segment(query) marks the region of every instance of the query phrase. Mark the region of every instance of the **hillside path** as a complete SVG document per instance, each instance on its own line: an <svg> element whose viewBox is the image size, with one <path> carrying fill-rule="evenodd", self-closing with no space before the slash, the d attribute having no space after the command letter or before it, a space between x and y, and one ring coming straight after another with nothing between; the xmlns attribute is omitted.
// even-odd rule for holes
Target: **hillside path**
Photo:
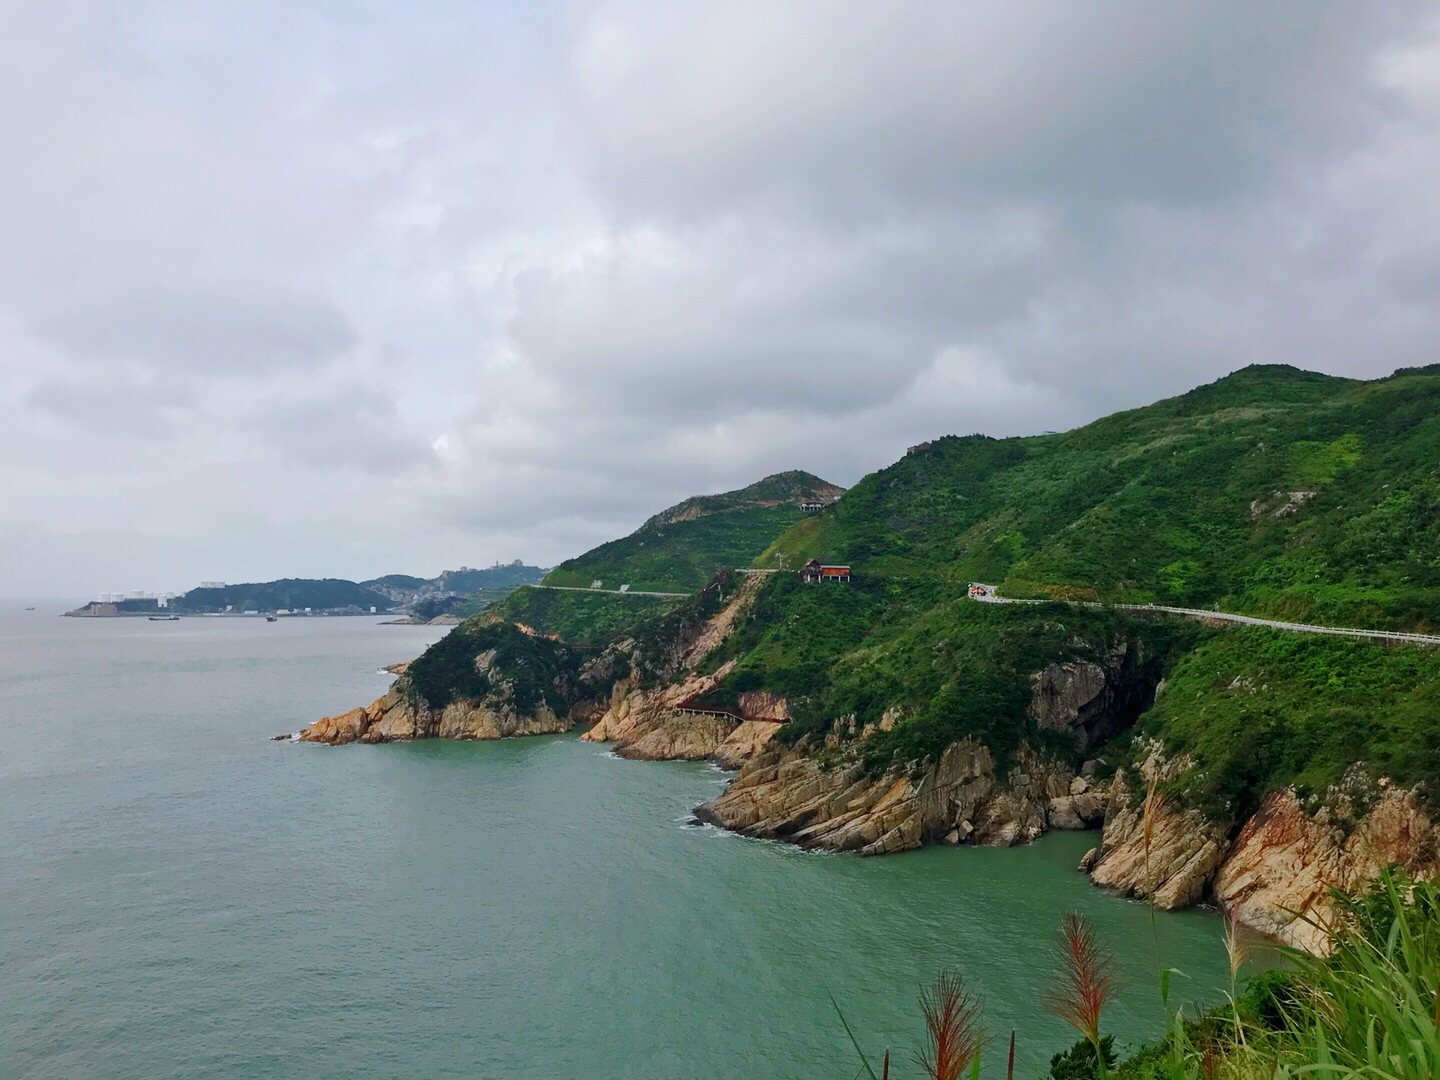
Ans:
<svg viewBox="0 0 1440 1080"><path fill-rule="evenodd" d="M1065 601L1078 606L1096 608L1107 607L1138 612L1159 611L1193 618L1267 627L1292 632L1307 632L1429 646L1440 646L1440 635L1430 635L1392 631L1334 627L1278 621L1211 610L1155 605L1129 605L1125 604L1105 605L1093 602ZM1005 598L992 596L974 597L978 602L1012 604L1040 604L1054 601Z"/></svg>
<svg viewBox="0 0 1440 1080"><path fill-rule="evenodd" d="M574 591L586 593L601 593L631 596L644 596L685 599L691 597L694 593L681 593L646 591L637 590L601 589L582 587L549 586L540 584L533 584L528 587L565 591Z"/></svg>

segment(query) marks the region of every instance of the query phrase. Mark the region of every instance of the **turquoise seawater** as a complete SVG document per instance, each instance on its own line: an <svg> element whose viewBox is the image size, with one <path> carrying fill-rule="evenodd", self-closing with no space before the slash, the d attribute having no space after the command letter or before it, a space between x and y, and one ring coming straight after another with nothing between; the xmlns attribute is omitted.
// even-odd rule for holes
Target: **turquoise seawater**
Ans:
<svg viewBox="0 0 1440 1080"><path fill-rule="evenodd" d="M1040 1007L1048 947L1063 911L1074 907L1093 919L1120 957L1125 987L1107 1017L1123 1043L1161 1031L1156 950L1188 1000L1215 1001L1229 984L1217 917L1205 912L1156 915L1090 887L1073 867L1095 835L1053 835L1021 850L929 849L881 860L807 853L688 825L689 809L717 792L725 777L704 764L623 762L572 735L493 742L330 747L271 742L269 736L372 699L388 684L380 666L418 654L441 630L377 625L378 619L188 619L180 622L56 619L56 603L25 613L12 601L0 613L0 1077L853 1077L859 1064L826 994L833 993L868 1052L892 1048L898 1077L919 1075L907 1055L921 1044L915 991L944 965L957 965L985 1001L987 1076L1003 1075L1004 1041L1017 1028L1017 1077L1036 1077L1074 1036Z"/></svg>

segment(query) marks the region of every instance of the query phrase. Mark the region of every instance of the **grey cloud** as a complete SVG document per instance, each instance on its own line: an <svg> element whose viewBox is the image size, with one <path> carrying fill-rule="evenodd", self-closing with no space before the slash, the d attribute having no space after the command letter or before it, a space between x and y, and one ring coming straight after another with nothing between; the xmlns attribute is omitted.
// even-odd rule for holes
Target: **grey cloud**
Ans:
<svg viewBox="0 0 1440 1080"><path fill-rule="evenodd" d="M346 385L302 396L271 395L251 408L245 419L246 426L270 445L310 467L325 470L347 467L376 475L397 475L417 466L434 463L435 457L429 446L405 430L393 397L373 387Z"/></svg>
<svg viewBox="0 0 1440 1080"><path fill-rule="evenodd" d="M165 290L122 294L51 318L38 328L81 360L135 360L168 370L227 375L252 375L278 368L310 369L338 357L355 347L358 337L349 319L332 301L297 294L244 288L197 290L182 286Z"/></svg>
<svg viewBox="0 0 1440 1080"><path fill-rule="evenodd" d="M1313 3L1107 3L930 4L906 1L862 4L701 4L669 9L660 17L634 3L598 4L576 40L581 108L588 117L597 177L618 209L632 215L696 216L773 197L829 214L868 217L894 206L950 201L963 191L1037 198L1087 207L1133 200L1176 206L1234 198L1263 186L1296 155L1322 156L1359 139L1393 101L1371 83L1375 51L1424 30L1434 8L1421 0Z"/></svg>
<svg viewBox="0 0 1440 1080"><path fill-rule="evenodd" d="M94 545L155 561L158 505L172 563L188 544L201 576L376 573L516 557L550 563L631 528L664 504L794 466L848 484L926 436L976 430L998 435L1057 428L1187 389L1252 361L1280 361L1363 377L1430 360L1438 349L1440 48L1431 3L974 2L558 2L550 6L135 3L74 8L23 0L0 8L0 267L0 442L10 522L37 536L67 529L65 506L80 492L116 537L54 547L56 581Z"/></svg>
<svg viewBox="0 0 1440 1080"><path fill-rule="evenodd" d="M195 408L196 396L188 381L169 379L144 379L90 378L72 377L46 377L26 393L26 403L69 421L86 431L99 435L128 435L160 440L169 435L177 418Z"/></svg>

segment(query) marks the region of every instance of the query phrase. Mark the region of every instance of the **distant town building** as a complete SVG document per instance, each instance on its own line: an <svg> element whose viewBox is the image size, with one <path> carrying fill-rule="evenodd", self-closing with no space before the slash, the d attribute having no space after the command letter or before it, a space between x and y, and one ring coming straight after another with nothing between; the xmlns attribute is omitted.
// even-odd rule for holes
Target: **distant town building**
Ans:
<svg viewBox="0 0 1440 1080"><path fill-rule="evenodd" d="M590 589L600 589L603 585L603 580L599 579L596 579L591 581Z"/></svg>
<svg viewBox="0 0 1440 1080"><path fill-rule="evenodd" d="M807 500L799 502L799 508L804 512L816 512L822 510L827 505L825 502L817 500Z"/></svg>
<svg viewBox="0 0 1440 1080"><path fill-rule="evenodd" d="M828 582L849 582L851 578L850 566L846 565L830 565L820 564L816 559L810 559L798 573L801 581L808 584Z"/></svg>
<svg viewBox="0 0 1440 1080"><path fill-rule="evenodd" d="M510 563L510 566L515 567L523 567L523 559L517 558Z"/></svg>
<svg viewBox="0 0 1440 1080"><path fill-rule="evenodd" d="M930 447L932 443L929 441L924 441L907 448L907 455L913 454Z"/></svg>
<svg viewBox="0 0 1440 1080"><path fill-rule="evenodd" d="M969 598L982 600L992 598L996 595L997 586L979 583L970 583L968 591Z"/></svg>

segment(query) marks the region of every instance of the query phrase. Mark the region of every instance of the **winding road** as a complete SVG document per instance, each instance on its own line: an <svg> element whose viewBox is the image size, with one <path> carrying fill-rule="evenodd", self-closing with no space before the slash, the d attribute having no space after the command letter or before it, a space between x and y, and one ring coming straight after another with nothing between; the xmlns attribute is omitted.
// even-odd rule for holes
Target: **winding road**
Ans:
<svg viewBox="0 0 1440 1080"><path fill-rule="evenodd" d="M1119 610L1143 612L1164 612L1200 619L1266 627L1293 632L1306 632L1427 646L1440 646L1440 635L1430 635L1393 631L1335 627L1271 620L1211 610L1155 605L1129 605L1125 604L1105 605L1093 602L1065 601L1074 605L1094 608L1109 607ZM974 597L978 602L1009 604L1041 604L1053 601L1004 598L992 595Z"/></svg>

